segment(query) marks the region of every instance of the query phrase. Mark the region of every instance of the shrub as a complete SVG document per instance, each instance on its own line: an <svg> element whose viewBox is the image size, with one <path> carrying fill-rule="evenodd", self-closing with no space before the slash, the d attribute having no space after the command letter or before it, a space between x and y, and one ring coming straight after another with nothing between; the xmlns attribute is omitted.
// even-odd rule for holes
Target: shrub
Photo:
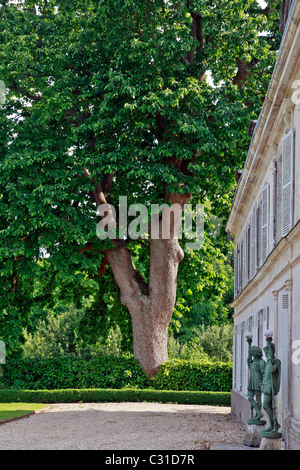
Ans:
<svg viewBox="0 0 300 470"><path fill-rule="evenodd" d="M177 339L173 336L170 335L168 339L168 356L170 360L174 359L197 360L209 360L208 354L206 354L201 346L197 345L194 348L189 346L187 343L182 343Z"/></svg>
<svg viewBox="0 0 300 470"><path fill-rule="evenodd" d="M150 387L161 390L218 391L231 391L231 385L232 365L228 363L201 361L196 361L173 359L163 364L154 378L150 380L142 370L138 362L131 357L117 357L109 356L87 360L82 358L67 356L48 359L30 359L26 358L21 360L9 359L3 367L2 387L6 388L34 390L75 389L117 389L126 388L145 389Z"/></svg>
<svg viewBox="0 0 300 470"><path fill-rule="evenodd" d="M0 390L0 403L24 402L29 403L44 403L48 404L55 403L94 402L94 403L111 402L148 402L191 404L222 406L230 406L230 392L205 392L156 390L148 389L141 390L131 389L123 389L119 390L111 389L66 389L64 390Z"/></svg>
<svg viewBox="0 0 300 470"><path fill-rule="evenodd" d="M55 358L43 359L30 359L26 358L17 360L10 359L3 368L2 387L8 388L37 390L44 389L95 388L110 388L119 389L127 386L142 388L151 386L150 380L142 370L137 361L132 358L123 357L105 356L89 360L72 356L64 356Z"/></svg>
<svg viewBox="0 0 300 470"><path fill-rule="evenodd" d="M153 380L154 387L159 389L182 390L220 391L230 391L232 387L232 364L228 363L203 361L196 362L185 360L174 359L163 364L160 368Z"/></svg>
<svg viewBox="0 0 300 470"><path fill-rule="evenodd" d="M121 346L122 340L122 333L119 326L109 329L107 336L98 338L91 342L82 339L80 332L80 327L86 319L85 313L84 309L78 309L72 304L68 306L58 303L53 310L48 311L46 317L38 322L36 328L31 331L24 330L25 342L22 346L23 355L31 359L43 359L55 357L67 356L71 354L88 359L106 355L122 356ZM44 312L37 307L35 313L37 317ZM86 301L87 306L90 303Z"/></svg>
<svg viewBox="0 0 300 470"><path fill-rule="evenodd" d="M196 330L196 342L205 352L212 360L217 361L230 362L232 361L233 339L233 328L232 324L228 324L224 325L210 325L206 327L202 326Z"/></svg>

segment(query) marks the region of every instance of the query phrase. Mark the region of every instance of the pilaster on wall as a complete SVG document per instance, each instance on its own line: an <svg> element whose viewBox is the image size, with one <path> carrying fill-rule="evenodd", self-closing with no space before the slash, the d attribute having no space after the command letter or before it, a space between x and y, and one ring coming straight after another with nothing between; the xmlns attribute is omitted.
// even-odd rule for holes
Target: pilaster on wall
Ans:
<svg viewBox="0 0 300 470"><path fill-rule="evenodd" d="M273 301L273 310L274 312L273 321L274 329L273 327L274 337L274 341L276 349L278 350L278 306L279 290L276 290L272 291L274 303Z"/></svg>

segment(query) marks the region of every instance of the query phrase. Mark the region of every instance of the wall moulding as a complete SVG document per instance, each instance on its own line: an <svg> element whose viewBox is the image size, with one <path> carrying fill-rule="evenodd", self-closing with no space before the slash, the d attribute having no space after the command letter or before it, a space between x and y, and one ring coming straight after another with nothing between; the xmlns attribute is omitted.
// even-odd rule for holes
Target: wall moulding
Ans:
<svg viewBox="0 0 300 470"><path fill-rule="evenodd" d="M280 290L274 290L273 292L272 290L273 297L276 303L278 301L279 291Z"/></svg>
<svg viewBox="0 0 300 470"><path fill-rule="evenodd" d="M290 279L285 281L285 285L284 287L285 291L291 291L292 289L293 284L293 280Z"/></svg>

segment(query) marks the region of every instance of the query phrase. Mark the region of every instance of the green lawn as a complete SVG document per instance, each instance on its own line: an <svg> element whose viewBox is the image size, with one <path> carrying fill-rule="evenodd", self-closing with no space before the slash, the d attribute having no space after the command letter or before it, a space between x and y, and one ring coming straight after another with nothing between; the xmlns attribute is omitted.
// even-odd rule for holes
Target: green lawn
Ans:
<svg viewBox="0 0 300 470"><path fill-rule="evenodd" d="M46 404L26 403L0 403L0 422L4 420L9 419L16 418L33 412L42 408L45 408Z"/></svg>

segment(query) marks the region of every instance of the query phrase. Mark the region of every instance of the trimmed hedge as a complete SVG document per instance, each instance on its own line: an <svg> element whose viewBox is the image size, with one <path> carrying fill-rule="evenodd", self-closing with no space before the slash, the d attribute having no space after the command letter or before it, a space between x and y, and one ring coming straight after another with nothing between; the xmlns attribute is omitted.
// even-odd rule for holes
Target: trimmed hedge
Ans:
<svg viewBox="0 0 300 470"><path fill-rule="evenodd" d="M86 360L82 358L68 356L45 359L7 359L6 363L3 367L3 374L1 378L1 384L3 388L8 388L34 390L38 390L98 388L104 389L109 388L117 389L127 387L147 388L151 386L150 380L142 370L137 361L132 358L122 357L105 356L91 360Z"/></svg>
<svg viewBox="0 0 300 470"><path fill-rule="evenodd" d="M2 367L3 373L0 379L2 388L29 390L87 389L119 389L126 388L147 389L152 388L160 390L230 392L232 384L232 364L219 362L195 362L184 360L171 360L163 364L155 377L151 380L146 376L138 362L134 358L105 356L91 360L67 356L48 359L8 359L6 364Z"/></svg>
<svg viewBox="0 0 300 470"><path fill-rule="evenodd" d="M199 362L193 362L186 360L182 360L174 359L161 365L159 370L154 379L155 388L160 389L183 390L221 391L228 392L232 389L232 363L212 362L205 361Z"/></svg>
<svg viewBox="0 0 300 470"><path fill-rule="evenodd" d="M47 404L56 403L92 402L96 403L109 402L150 402L205 405L224 406L230 406L230 392L176 391L144 389L145 390L129 389L123 389L119 390L113 389L65 389L63 390L0 390L0 403L10 403L14 402L31 403L43 403Z"/></svg>

